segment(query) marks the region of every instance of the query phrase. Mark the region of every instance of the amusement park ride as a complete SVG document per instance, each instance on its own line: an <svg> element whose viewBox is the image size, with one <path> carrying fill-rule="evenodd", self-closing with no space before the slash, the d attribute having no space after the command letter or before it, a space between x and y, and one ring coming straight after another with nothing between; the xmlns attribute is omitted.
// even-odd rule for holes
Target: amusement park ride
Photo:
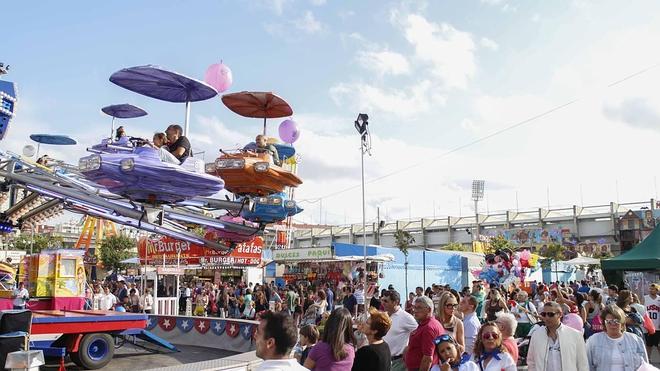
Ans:
<svg viewBox="0 0 660 371"><path fill-rule="evenodd" d="M295 128L288 131L288 144L279 144L269 137L269 146L276 148L277 158L252 142L241 149L221 152L220 158L206 165L201 159L190 157L183 162L172 161L142 138L105 138L86 150L92 154L80 158L78 167L51 159L46 165L33 162L29 150L22 155L0 150L0 197L9 201L9 207L0 214L0 233L38 223L64 210L86 215L86 237L81 237L80 246L89 245L92 235L108 221L217 250L228 250L263 233L268 224L281 222L302 211L293 199L293 189L303 183L295 174L296 158L293 142L300 135ZM59 339L38 345L43 351L69 353L77 364L90 369L102 367L112 359L113 337L130 335L174 349L170 344L144 330L146 315L86 310L70 301L63 304L55 299L59 296L50 289L70 280L77 297L82 298L84 290L76 285L86 280L81 250L55 250L51 253L30 255L23 262L17 280L26 281L33 296L52 297L50 307L34 311L32 318L32 335L58 333ZM191 102L209 99L218 95L218 91L208 84L159 67L149 65L122 69L110 77L111 82L133 92L164 101L186 103L184 136L188 134ZM291 116L293 111L286 101L270 92L241 92L224 95L221 100L232 111L246 117L263 118L266 133L266 119ZM0 80L0 140L5 137L16 108L16 89L13 83ZM112 117L112 134L116 120L145 116L147 112L128 103L104 107L102 111ZM4 272L12 267L0 266L0 299L10 297L9 290L14 281ZM234 194L233 199L211 197L224 189ZM35 139L38 143L54 143L52 136ZM42 272L43 258L53 267ZM0 76L9 69L0 63ZM39 276L48 270L53 275ZM199 226L205 231L200 236Z"/></svg>

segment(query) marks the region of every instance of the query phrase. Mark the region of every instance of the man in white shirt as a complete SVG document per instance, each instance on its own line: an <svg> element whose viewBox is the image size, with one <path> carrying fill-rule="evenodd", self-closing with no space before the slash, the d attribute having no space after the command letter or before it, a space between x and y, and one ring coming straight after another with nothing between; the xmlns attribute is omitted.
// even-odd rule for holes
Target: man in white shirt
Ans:
<svg viewBox="0 0 660 371"><path fill-rule="evenodd" d="M647 313L654 325L656 331L653 335L645 334L645 342L646 344L648 357L651 359L652 353L654 346L660 354L660 296L658 296L658 287L655 283L650 285L649 290L649 295L644 296L644 304Z"/></svg>
<svg viewBox="0 0 660 371"><path fill-rule="evenodd" d="M560 304L556 302L549 302L544 304L542 312L540 314L545 325L545 329L541 328L532 332L528 350L527 361L529 371L551 371L562 370L589 371L586 348L582 333L575 330L561 323L563 312Z"/></svg>
<svg viewBox="0 0 660 371"><path fill-rule="evenodd" d="M365 296L364 285L363 283L359 283L353 294L356 299L357 303L357 310L358 314L364 312L365 310Z"/></svg>
<svg viewBox="0 0 660 371"><path fill-rule="evenodd" d="M29 299L29 295L28 291L25 287L24 282L19 282L18 287L14 289L12 294L13 300L13 309L26 309L26 304Z"/></svg>
<svg viewBox="0 0 660 371"><path fill-rule="evenodd" d="M109 287L105 286L103 289L103 295L101 295L100 302L100 310L114 310L114 306L117 304L118 300L116 296L110 292Z"/></svg>
<svg viewBox="0 0 660 371"><path fill-rule="evenodd" d="M407 346L410 333L415 330L418 326L417 322L413 316L405 311L400 306L400 296L398 292L394 290L387 290L381 300L381 304L390 317L392 321L391 327L383 339L388 344L390 351L392 360L391 371L401 371L407 369L402 357L404 350Z"/></svg>
<svg viewBox="0 0 660 371"><path fill-rule="evenodd" d="M481 325L481 323L475 312L478 305L478 301L475 297L470 295L462 298L459 304L459 310L464 314L463 322L464 328L465 352L470 355L473 355L474 344Z"/></svg>
<svg viewBox="0 0 660 371"><path fill-rule="evenodd" d="M259 324L255 333L255 340L256 356L264 360L262 364L257 367L256 371L307 371L307 369L298 363L296 359L290 357L293 348L297 342L298 334L296 327L291 316L282 312L272 312L268 311L263 314Z"/></svg>

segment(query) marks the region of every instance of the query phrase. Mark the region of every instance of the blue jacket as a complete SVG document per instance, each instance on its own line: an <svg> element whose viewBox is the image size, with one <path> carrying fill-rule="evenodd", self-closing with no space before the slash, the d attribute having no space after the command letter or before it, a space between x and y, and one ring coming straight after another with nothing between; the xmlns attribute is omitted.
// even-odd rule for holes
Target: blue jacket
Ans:
<svg viewBox="0 0 660 371"><path fill-rule="evenodd" d="M593 335L588 340L586 346L590 371L635 371L640 367L643 361L648 363L648 359L644 343L641 337L629 332L623 332L624 339L621 343L617 343L609 338L605 332L601 332ZM610 366L611 362L612 350L617 344L623 354L625 368L622 370L612 370Z"/></svg>

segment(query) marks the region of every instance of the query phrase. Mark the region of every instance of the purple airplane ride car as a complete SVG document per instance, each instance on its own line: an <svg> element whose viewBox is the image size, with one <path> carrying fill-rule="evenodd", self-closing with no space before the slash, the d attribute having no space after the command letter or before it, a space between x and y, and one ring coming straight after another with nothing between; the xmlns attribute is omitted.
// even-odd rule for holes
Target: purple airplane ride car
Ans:
<svg viewBox="0 0 660 371"><path fill-rule="evenodd" d="M197 197L208 197L222 190L224 186L224 181L216 176L212 176L205 173L203 160L189 157L180 165L170 160L158 149L145 146L139 147L125 147L126 151L118 151L102 150L100 146L93 146L91 152L97 152L89 156L83 157L79 160L79 169L85 178L108 189L112 193L129 198L134 201L156 204L179 202Z"/></svg>

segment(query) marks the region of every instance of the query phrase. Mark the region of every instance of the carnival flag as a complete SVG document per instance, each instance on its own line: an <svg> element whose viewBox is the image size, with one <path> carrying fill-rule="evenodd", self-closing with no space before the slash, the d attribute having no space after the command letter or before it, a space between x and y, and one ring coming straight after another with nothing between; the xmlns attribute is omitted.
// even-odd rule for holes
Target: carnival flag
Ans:
<svg viewBox="0 0 660 371"><path fill-rule="evenodd" d="M196 328L199 333L204 334L210 329L210 320L206 319L195 319L194 323Z"/></svg>
<svg viewBox="0 0 660 371"><path fill-rule="evenodd" d="M165 331L171 331L175 326L175 319L171 317L161 317L158 323L160 328L164 330Z"/></svg>
<svg viewBox="0 0 660 371"><path fill-rule="evenodd" d="M147 330L151 330L157 326L158 324L158 320L157 318L152 316L148 316L147 320L146 327Z"/></svg>
<svg viewBox="0 0 660 371"><path fill-rule="evenodd" d="M254 327L253 325L248 323L249 324L243 324L239 327L241 327L241 333L244 339L246 340L250 340L252 337L254 329Z"/></svg>
<svg viewBox="0 0 660 371"><path fill-rule="evenodd" d="M226 333L231 337L235 337L239 334L240 330L240 326L236 323L232 322L229 322L226 327Z"/></svg>
<svg viewBox="0 0 660 371"><path fill-rule="evenodd" d="M193 327L193 320L189 318L177 318L176 321L176 327L184 333L186 333L190 331Z"/></svg>
<svg viewBox="0 0 660 371"><path fill-rule="evenodd" d="M222 335L225 331L226 325L226 321L220 320L216 320L212 322L211 327L212 331L218 336Z"/></svg>

